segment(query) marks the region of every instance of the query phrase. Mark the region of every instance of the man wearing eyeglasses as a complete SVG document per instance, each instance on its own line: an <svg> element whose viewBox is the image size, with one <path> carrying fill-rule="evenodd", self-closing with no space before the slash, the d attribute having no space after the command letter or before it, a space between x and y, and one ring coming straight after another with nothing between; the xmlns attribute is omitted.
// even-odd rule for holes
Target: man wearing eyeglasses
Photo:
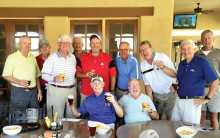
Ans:
<svg viewBox="0 0 220 138"><path fill-rule="evenodd" d="M124 95L126 95L128 92L128 83L130 79L135 78L139 80L140 78L140 74L139 63L137 59L130 54L130 44L127 42L121 42L119 45L119 53L120 55L116 58L117 74L118 72L117 79L117 83L116 96L118 100Z"/></svg>
<svg viewBox="0 0 220 138"><path fill-rule="evenodd" d="M152 98L160 117L161 120L164 113L166 113L166 119L170 120L175 102L176 97L176 93L172 93L170 90L173 81L176 76L176 72L174 66L172 62L165 54L156 52L154 51L150 42L151 41L145 40L140 43L140 45L139 49L141 54L144 59L141 64L141 69L143 81L145 85L146 94Z"/></svg>
<svg viewBox="0 0 220 138"><path fill-rule="evenodd" d="M51 117L52 107L53 105L53 111L58 113L58 118L63 118L65 106L68 95L72 95L75 97L77 97L76 94L75 80L76 64L76 59L74 55L69 52L72 42L70 36L66 34L61 34L63 35L60 35L57 42L59 47L59 49L48 57L43 66L42 73L42 78L48 82L49 83L47 91L47 108L48 116ZM66 108L66 117L73 117L72 113L70 108ZM76 98L74 98L75 102L76 102L77 98Z"/></svg>
<svg viewBox="0 0 220 138"><path fill-rule="evenodd" d="M90 85L91 79L94 75L102 75L105 83L104 90L107 91L114 91L115 87L116 79L116 67L115 62L111 56L109 54L105 53L101 50L102 48L101 39L98 35L94 34L90 36L90 44L91 50L81 56L80 57L80 61L81 62L77 63L77 72L76 74L77 78L83 79L82 80L82 85L80 93L81 93L81 103L83 102L85 98L93 94L94 93Z"/></svg>
<svg viewBox="0 0 220 138"><path fill-rule="evenodd" d="M101 122L108 125L112 128L114 128L116 120L115 113L120 117L123 117L123 113L124 114L122 109L119 105L115 96L109 93L107 98L105 97L106 91L102 88L104 88L105 84L104 80L102 76L96 76L91 79L90 85L92 88L94 92L95 93L91 95L86 98L78 109L78 111L76 108L74 104L72 104L71 108L73 112L73 114L77 117L81 115L84 115L89 114L89 120ZM106 101L110 102L108 103L110 104L106 104Z"/></svg>

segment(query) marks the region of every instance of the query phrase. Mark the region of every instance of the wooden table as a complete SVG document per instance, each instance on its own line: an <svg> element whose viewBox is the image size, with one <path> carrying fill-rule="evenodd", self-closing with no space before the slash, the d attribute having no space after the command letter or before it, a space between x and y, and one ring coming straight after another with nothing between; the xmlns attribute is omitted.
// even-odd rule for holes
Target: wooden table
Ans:
<svg viewBox="0 0 220 138"><path fill-rule="evenodd" d="M139 134L143 131L148 129L152 129L156 131L158 134L160 138L178 138L180 137L176 134L176 130L179 126L179 125L183 126L184 124L181 122L176 121L158 120L152 120L154 121L146 122L138 122L134 123L126 124L118 128L117 131L116 136L119 138L138 138ZM220 136L220 131L218 130L214 130L216 131L204 132L199 132L192 138L219 138Z"/></svg>
<svg viewBox="0 0 220 138"><path fill-rule="evenodd" d="M72 134L72 137L81 138L89 138L89 132L87 124L87 120L81 120L80 122L76 122L64 121L62 122L63 126L63 129L59 130L60 135L61 133L61 138L62 138L67 134ZM8 136L3 133L1 134L1 138L38 138L38 136L40 136L46 131L48 131L44 129L43 121L40 122L41 127L39 129L31 131L26 132L22 132L19 134L15 136ZM100 135L96 133L96 138L109 138L107 137L115 138L115 130L112 129L112 130L108 132L108 133L104 135ZM56 133L56 131L53 132Z"/></svg>

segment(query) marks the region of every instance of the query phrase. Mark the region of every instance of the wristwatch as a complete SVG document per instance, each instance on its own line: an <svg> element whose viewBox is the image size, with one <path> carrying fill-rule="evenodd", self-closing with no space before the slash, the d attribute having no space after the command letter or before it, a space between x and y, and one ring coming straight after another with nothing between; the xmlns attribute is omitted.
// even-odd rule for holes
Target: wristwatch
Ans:
<svg viewBox="0 0 220 138"><path fill-rule="evenodd" d="M210 98L206 95L204 99L210 100L212 98Z"/></svg>

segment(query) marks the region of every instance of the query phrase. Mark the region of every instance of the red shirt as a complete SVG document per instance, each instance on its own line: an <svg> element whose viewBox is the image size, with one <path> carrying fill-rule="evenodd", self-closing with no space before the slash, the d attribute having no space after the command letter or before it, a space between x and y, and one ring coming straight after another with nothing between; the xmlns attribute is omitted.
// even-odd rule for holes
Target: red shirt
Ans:
<svg viewBox="0 0 220 138"><path fill-rule="evenodd" d="M40 70L42 70L44 62L46 61L44 59L43 61L41 54L36 57L37 63L39 67ZM47 84L47 81L43 80L40 76L40 84L43 85Z"/></svg>
<svg viewBox="0 0 220 138"><path fill-rule="evenodd" d="M103 77L105 84L104 89L105 91L109 91L110 78L111 76L115 76L117 75L116 70L116 66L115 62L112 57L108 54L101 51L100 50L100 54L96 57L92 56L92 54L90 50L89 52L84 54L81 57L80 55L80 60L77 64L77 72L84 73L86 73L92 70L95 70L96 75L100 75ZM85 95L89 96L94 93L94 92L90 85L91 79L89 78L83 78L82 81L81 93Z"/></svg>

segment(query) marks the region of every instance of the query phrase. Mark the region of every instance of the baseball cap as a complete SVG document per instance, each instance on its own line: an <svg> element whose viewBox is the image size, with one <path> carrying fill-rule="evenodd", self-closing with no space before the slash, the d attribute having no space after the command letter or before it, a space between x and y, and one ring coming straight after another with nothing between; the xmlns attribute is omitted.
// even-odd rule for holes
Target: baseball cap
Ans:
<svg viewBox="0 0 220 138"><path fill-rule="evenodd" d="M41 39L39 42L39 47L43 45L43 44L50 45L50 43L45 39Z"/></svg>
<svg viewBox="0 0 220 138"><path fill-rule="evenodd" d="M90 41L94 38L96 38L100 40L101 42L101 37L100 36L96 34L92 34L90 37Z"/></svg>
<svg viewBox="0 0 220 138"><path fill-rule="evenodd" d="M101 76L96 75L93 77L92 78L91 82L93 82L95 80L100 80L98 81L103 82L103 77Z"/></svg>

